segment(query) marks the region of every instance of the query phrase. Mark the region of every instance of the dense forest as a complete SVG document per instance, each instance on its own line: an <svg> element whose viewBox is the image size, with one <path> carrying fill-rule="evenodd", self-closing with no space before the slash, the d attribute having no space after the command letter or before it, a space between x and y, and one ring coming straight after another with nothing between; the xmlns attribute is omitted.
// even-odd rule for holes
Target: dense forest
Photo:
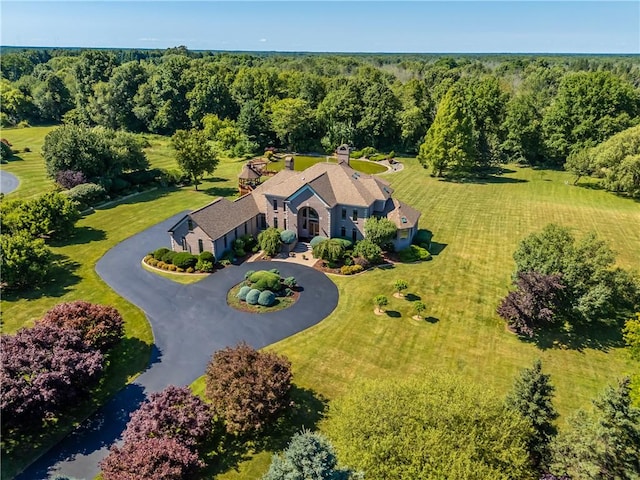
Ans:
<svg viewBox="0 0 640 480"><path fill-rule="evenodd" d="M609 138L640 123L640 60L637 56L427 55L280 54L192 52L181 46L163 51L122 50L6 49L2 56L2 126L61 122L89 127L170 135L181 129L202 129L220 155L239 157L263 151L265 147L280 147L295 151L330 151L343 142L359 149L366 147L415 155L437 175L463 175L507 162L561 167L571 157L570 167L577 177L587 174L607 178L604 188L634 196L640 195L640 155L637 145L607 163L593 158L602 152L590 150Z"/></svg>

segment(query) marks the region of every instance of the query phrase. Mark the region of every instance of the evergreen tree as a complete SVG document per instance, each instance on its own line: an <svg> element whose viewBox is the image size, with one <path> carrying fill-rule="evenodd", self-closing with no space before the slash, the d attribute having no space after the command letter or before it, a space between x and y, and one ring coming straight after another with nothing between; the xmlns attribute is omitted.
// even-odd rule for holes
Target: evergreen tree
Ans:
<svg viewBox="0 0 640 480"><path fill-rule="evenodd" d="M424 143L420 146L418 158L424 166L430 165L438 177L442 176L448 169L458 173L470 171L474 164L474 139L472 123L465 106L464 99L464 92L454 84L449 90L441 101L435 118L425 137Z"/></svg>
<svg viewBox="0 0 640 480"><path fill-rule="evenodd" d="M263 476L261 480L346 480L354 477L350 471L337 468L337 459L333 447L325 437L319 434L310 432L304 432L295 435L282 455L274 455L268 472Z"/></svg>
<svg viewBox="0 0 640 480"><path fill-rule="evenodd" d="M602 396L593 402L595 407L591 414L581 411L570 420L570 428L558 436L551 446L553 460L552 471L557 474L567 474L574 480L588 479L637 480L640 476L640 409L631 405L629 378L625 378L615 387L608 387Z"/></svg>
<svg viewBox="0 0 640 480"><path fill-rule="evenodd" d="M512 391L507 397L506 402L508 407L518 412L529 421L534 431L529 442L529 447L532 460L537 468L546 465L549 459L549 442L555 436L557 432L553 422L558 416L552 402L554 388L550 381L550 376L542 372L542 364L538 358L534 363L532 367L523 369L514 384Z"/></svg>

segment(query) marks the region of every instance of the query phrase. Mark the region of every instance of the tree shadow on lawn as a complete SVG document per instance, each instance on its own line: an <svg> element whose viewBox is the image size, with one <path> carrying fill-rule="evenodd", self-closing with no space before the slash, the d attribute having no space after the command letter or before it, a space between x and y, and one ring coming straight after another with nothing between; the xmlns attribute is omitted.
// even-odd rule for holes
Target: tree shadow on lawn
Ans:
<svg viewBox="0 0 640 480"><path fill-rule="evenodd" d="M180 189L179 187L172 186L170 187L159 187L154 190L150 190L144 191L132 197L120 200L116 199L113 202L103 206L99 206L95 207L95 211L109 210L117 207L121 205L142 203L151 202L168 195L169 193L174 192Z"/></svg>
<svg viewBox="0 0 640 480"><path fill-rule="evenodd" d="M277 422L267 427L262 435L253 438L239 437L227 434L217 454L213 454L204 473L203 478L208 478L232 469L237 471L238 465L242 462L250 459L252 455L265 451L276 452L285 449L293 435L303 430L315 430L319 422L325 415L328 405L328 400L313 390L300 387L293 385L291 392L293 407L287 410Z"/></svg>
<svg viewBox="0 0 640 480"><path fill-rule="evenodd" d="M233 187L211 187L204 189L198 190L205 193L208 195L216 197L229 197L234 195L238 193L238 189Z"/></svg>
<svg viewBox="0 0 640 480"><path fill-rule="evenodd" d="M399 318L401 317L401 313L397 311L393 310L386 310L385 313L388 317L393 318Z"/></svg>
<svg viewBox="0 0 640 480"><path fill-rule="evenodd" d="M620 348L625 346L622 335L621 325L613 322L611 324L597 323L586 325L579 325L570 330L562 329L557 329L540 332L531 338L527 337L520 337L525 341L536 344L541 350L554 349L566 349L575 350L581 352L586 349L592 349L607 352L614 348Z"/></svg>
<svg viewBox="0 0 640 480"><path fill-rule="evenodd" d="M412 302L418 301L421 300L422 297L413 293L409 293L404 296L404 297L407 301Z"/></svg>
<svg viewBox="0 0 640 480"><path fill-rule="evenodd" d="M458 183L487 184L504 184L527 183L528 180L502 176L505 174L516 173L516 171L514 170L502 167L490 167L470 175L458 176L450 176L439 179L440 181L452 183Z"/></svg>
<svg viewBox="0 0 640 480"><path fill-rule="evenodd" d="M45 284L26 290L7 291L3 293L3 298L10 302L17 301L22 299L33 300L45 297L58 297L62 296L68 292L70 287L78 283L82 278L74 273L81 265L62 254L52 254L52 266Z"/></svg>
<svg viewBox="0 0 640 480"><path fill-rule="evenodd" d="M81 245L96 241L100 241L106 239L106 233L104 230L98 229L88 226L84 226L75 228L72 235L67 239L62 239L51 242L51 245L55 247L59 247L71 245Z"/></svg>

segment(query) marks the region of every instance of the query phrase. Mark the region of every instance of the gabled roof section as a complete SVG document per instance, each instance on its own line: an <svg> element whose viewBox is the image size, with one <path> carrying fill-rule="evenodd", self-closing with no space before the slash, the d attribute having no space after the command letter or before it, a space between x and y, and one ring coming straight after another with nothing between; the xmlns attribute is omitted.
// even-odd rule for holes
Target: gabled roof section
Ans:
<svg viewBox="0 0 640 480"><path fill-rule="evenodd" d="M189 214L191 218L210 238L215 240L230 231L255 217L259 212L255 200L250 193L239 198L232 202L224 198L220 197L209 204Z"/></svg>
<svg viewBox="0 0 640 480"><path fill-rule="evenodd" d="M375 176L358 172L347 165L325 162L320 162L301 172L283 170L254 190L254 194L271 195L287 199L305 185L311 186L324 201L331 206L340 204L367 207L377 200L386 201L391 195L393 191L387 182Z"/></svg>
<svg viewBox="0 0 640 480"><path fill-rule="evenodd" d="M421 213L421 212L401 201L393 198L390 198L386 201L384 210L381 214L395 223L398 229L405 229L417 226Z"/></svg>

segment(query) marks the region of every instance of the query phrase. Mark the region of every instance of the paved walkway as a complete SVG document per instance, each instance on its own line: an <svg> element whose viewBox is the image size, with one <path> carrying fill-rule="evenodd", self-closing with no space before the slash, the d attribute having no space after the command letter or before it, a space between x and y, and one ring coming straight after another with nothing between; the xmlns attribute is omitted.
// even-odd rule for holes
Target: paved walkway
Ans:
<svg viewBox="0 0 640 480"><path fill-rule="evenodd" d="M130 415L149 393L161 390L168 385L187 385L203 374L213 351L245 341L256 348L261 348L312 326L330 314L338 303L338 292L335 284L319 271L296 264L280 263L276 265L282 276L295 276L304 291L294 306L278 312L256 315L229 308L226 302L227 290L242 280L246 271L261 268L275 268L272 262L255 262L226 268L193 285L181 285L147 271L141 267L140 260L148 251L170 243L167 231L184 213L171 218L119 244L104 255L95 268L98 273L116 292L144 310L153 328L155 343L150 366L134 382L121 391L96 414L24 472L19 479L42 479L61 475L83 479L92 479L98 472L98 463L108 452L109 446L118 439Z"/></svg>
<svg viewBox="0 0 640 480"><path fill-rule="evenodd" d="M17 188L19 184L19 180L16 176L11 173L7 172L3 170L0 170L0 193L7 194L13 191Z"/></svg>

